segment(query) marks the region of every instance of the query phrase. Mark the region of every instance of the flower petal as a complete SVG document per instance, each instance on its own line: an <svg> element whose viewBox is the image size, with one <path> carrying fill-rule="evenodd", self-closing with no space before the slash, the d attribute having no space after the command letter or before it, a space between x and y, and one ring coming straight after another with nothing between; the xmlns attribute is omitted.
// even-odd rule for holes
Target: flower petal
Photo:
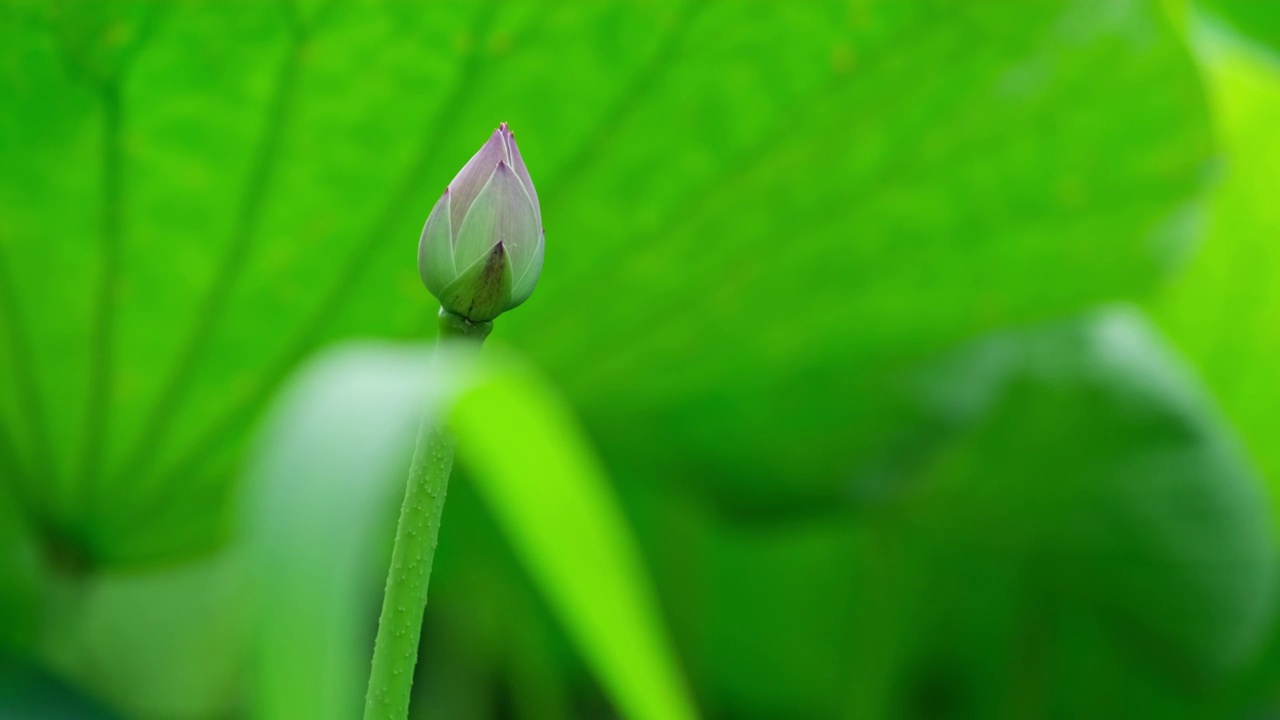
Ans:
<svg viewBox="0 0 1280 720"><path fill-rule="evenodd" d="M463 218L487 182L498 162L504 160L507 152L502 134L499 130L495 130L488 140L455 176L449 187L452 195L450 211L453 237L457 238Z"/></svg>
<svg viewBox="0 0 1280 720"><path fill-rule="evenodd" d="M542 222L538 197L529 173L512 134L504 122L500 130L505 130L504 138L512 167L528 194L533 205L537 224L540 228Z"/></svg>
<svg viewBox="0 0 1280 720"><path fill-rule="evenodd" d="M541 273L543 262L545 240L544 233L539 235L534 252L527 267L522 270L518 268L513 268L517 274L512 287L510 309L520 305L530 297L537 283Z"/></svg>
<svg viewBox="0 0 1280 720"><path fill-rule="evenodd" d="M511 264L503 246L500 242L484 257L478 260L462 272L457 279L446 288L439 298L443 307L447 310L476 322L491 320L510 307L512 280Z"/></svg>
<svg viewBox="0 0 1280 720"><path fill-rule="evenodd" d="M418 250L418 263L421 278L429 291L438 298L457 275L454 257L450 217L450 190L447 188L428 216L421 235Z"/></svg>
<svg viewBox="0 0 1280 720"><path fill-rule="evenodd" d="M498 243L504 244L513 266L522 269L527 267L535 249L539 232L532 204L511 167L504 162L499 162L489 181L474 201L456 237L455 250L455 266L461 268L469 265L485 255Z"/></svg>

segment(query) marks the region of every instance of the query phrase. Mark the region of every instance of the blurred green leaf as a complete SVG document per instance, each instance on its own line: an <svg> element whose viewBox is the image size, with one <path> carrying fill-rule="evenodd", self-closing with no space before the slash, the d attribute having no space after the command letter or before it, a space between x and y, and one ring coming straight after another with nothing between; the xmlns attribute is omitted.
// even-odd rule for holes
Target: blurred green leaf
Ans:
<svg viewBox="0 0 1280 720"><path fill-rule="evenodd" d="M934 571L921 596L934 599L934 647L970 684L971 699L991 717L999 707L1019 715L1040 716L1049 708L1072 708L1071 717L1130 716L1160 708L1180 716L1203 716L1205 701L1259 652L1276 607L1277 556L1259 482L1246 457L1192 377L1135 311L1104 312L1083 322L1025 332L1004 333L960 352L929 379L926 401L952 429L920 478L903 490L900 513L904 540L919 547Z"/></svg>
<svg viewBox="0 0 1280 720"><path fill-rule="evenodd" d="M1253 40L1261 43L1273 51L1280 48L1280 8L1270 2L1260 2L1253 0L1196 0L1196 5L1208 11L1211 16L1225 21L1232 27Z"/></svg>
<svg viewBox="0 0 1280 720"><path fill-rule="evenodd" d="M38 718L42 720L112 720L117 717L77 690L43 670L0 651L0 718Z"/></svg>
<svg viewBox="0 0 1280 720"><path fill-rule="evenodd" d="M127 717L196 720L233 716L243 698L244 666L250 624L244 601L243 569L238 559L225 552L213 557L156 572L102 576L86 581L77 617L82 669L80 683Z"/></svg>
<svg viewBox="0 0 1280 720"><path fill-rule="evenodd" d="M1274 246L1280 231L1280 217L1270 191L1280 165L1280 144L1275 137L1274 118L1280 110L1280 77L1271 58L1227 34L1201 26L1197 45L1207 76L1224 153L1226 171L1211 200L1212 221L1208 236L1185 272L1170 281L1150 304L1153 313L1205 378L1244 439L1268 486L1273 517L1277 516L1280 455L1274 443L1280 414L1280 396L1275 389L1275 368L1280 365L1280 296L1274 281L1280 266ZM1262 717L1280 706L1280 624L1273 622L1267 650L1241 680L1234 697L1236 704ZM1250 12L1261 17L1272 11L1264 4L1216 3L1239 25Z"/></svg>
<svg viewBox="0 0 1280 720"><path fill-rule="evenodd" d="M1228 683L1259 653L1276 608L1278 558L1258 476L1197 380L1137 312L1119 309L985 336L902 374L891 387L912 417L883 457L869 459L841 491L809 505L773 508L727 502L706 510L667 511L646 527L645 540L665 545L659 559L680 645L698 648L689 665L697 686L717 700L716 714L727 717L1215 717Z"/></svg>
<svg viewBox="0 0 1280 720"><path fill-rule="evenodd" d="M253 716L261 718L347 718L360 713L372 650L373 630L368 624L376 614L385 571L376 568L389 562L400 474L406 473L417 413L423 408L424 384L431 381L426 351L353 347L329 356L303 371L285 391L265 423L262 439L250 460L242 529L250 564L255 607Z"/></svg>
<svg viewBox="0 0 1280 720"><path fill-rule="evenodd" d="M376 607L374 590L385 578L385 557L407 469L407 451L425 404L428 422L451 416L456 421L461 465L473 468L473 477L559 619L622 713L629 717L663 720L694 717L676 670L636 548L612 491L566 410L540 379L509 365L468 372L448 353L365 345L332 351L305 368L272 413L251 469L246 515L249 545L260 582L259 654L254 716L262 717L344 718L359 710L373 639L367 622Z"/></svg>
<svg viewBox="0 0 1280 720"><path fill-rule="evenodd" d="M868 450L877 450L893 420L884 389L889 373L980 330L1067 311L1093 300L1145 288L1175 254L1188 226L1184 205L1198 185L1209 139L1198 87L1173 80L1192 66L1156 8L1143 5L1051 4L981 5L883 4L845 29L829 20L808 35L834 33L830 68L807 97L795 81L771 86L773 124L740 146L733 139L754 133L736 119L758 113L709 113L706 144L738 147L712 159L709 182L677 198L675 218L641 226L624 262L607 242L559 261L594 284L558 280L556 263L549 261L541 298L512 323L531 330L526 345L585 408L589 419L654 433L653 440L736 491L781 495L828 491ZM690 91L653 96L654 110L610 136L610 159L638 169L667 154L665 139L647 131L667 117L702 117ZM690 184L685 170L653 183L622 184L605 209L576 195L565 215L591 217L602 226L637 206L648 218L649 196ZM557 322L575 298L592 297L591 322ZM709 60L706 75L733 76L740 59ZM601 163L582 186L604 186L619 166ZM580 363L583 346L600 353L600 363ZM719 47L708 32L697 46ZM789 50L805 43L777 40Z"/></svg>
<svg viewBox="0 0 1280 720"><path fill-rule="evenodd" d="M24 509L14 502L10 489L0 485L0 619L0 651L31 648L39 638L42 615L40 604L43 581L40 544L31 534L28 520L24 515Z"/></svg>
<svg viewBox="0 0 1280 720"><path fill-rule="evenodd" d="M574 637L629 717L676 720L695 717L671 663L671 651L659 626L654 596L647 588L639 550L599 465L567 408L539 378L519 371L491 378L463 394L452 414L461 459L468 465L520 555Z"/></svg>
<svg viewBox="0 0 1280 720"><path fill-rule="evenodd" d="M1280 210L1272 192L1280 165L1280 139L1275 131L1275 119L1280 111L1280 73L1272 62L1219 35L1205 38L1203 52L1225 155L1226 173L1213 194L1210 233L1185 271L1166 285L1150 305L1161 324L1193 362L1244 437L1271 488L1273 508L1280 497L1280 447L1274 441L1280 429L1280 395L1275 388L1276 368L1280 366L1280 305L1280 256L1275 243L1280 234Z"/></svg>
<svg viewBox="0 0 1280 720"><path fill-rule="evenodd" d="M244 443L266 400L298 361L321 343L357 334L428 334L434 309L413 271L417 231L443 186L497 120L511 121L539 188L548 228L548 263L537 295L497 331L529 353L616 451L656 447L705 469L701 482L763 496L828 491L893 428L885 374L982 330L1056 314L1149 287L1176 252L1210 147L1196 70L1157 3L1069 0L993 5L936 1L763 3L304 3L121 3L92 8L26 0L0 6L0 104L0 187L0 426L12 434L20 480L39 492L38 523L88 561L120 568L186 556L219 543L227 526L226 499Z"/></svg>

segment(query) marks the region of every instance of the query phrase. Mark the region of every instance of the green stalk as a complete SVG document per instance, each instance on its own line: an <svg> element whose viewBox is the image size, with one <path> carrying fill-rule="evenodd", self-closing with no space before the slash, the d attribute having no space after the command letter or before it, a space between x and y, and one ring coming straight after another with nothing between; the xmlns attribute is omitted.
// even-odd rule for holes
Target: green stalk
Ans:
<svg viewBox="0 0 1280 720"><path fill-rule="evenodd" d="M428 587L454 453L454 440L449 430L424 420L419 430L396 534L376 639L364 714L364 720L405 720L407 716L424 612L428 597ZM439 323L441 340L465 340L480 345L492 329L492 322L474 323L441 309Z"/></svg>

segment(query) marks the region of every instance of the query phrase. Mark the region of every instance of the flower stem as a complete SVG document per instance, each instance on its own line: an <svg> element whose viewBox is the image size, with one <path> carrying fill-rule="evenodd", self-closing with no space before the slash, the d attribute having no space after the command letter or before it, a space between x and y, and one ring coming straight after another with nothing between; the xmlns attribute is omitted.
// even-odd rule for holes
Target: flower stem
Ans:
<svg viewBox="0 0 1280 720"><path fill-rule="evenodd" d="M404 720L407 716L423 618L428 596L428 587L454 453L454 440L449 430L424 419L419 430L396 534L376 639L364 714L365 720ZM471 341L478 347L493 328L491 322L474 323L441 309L439 339Z"/></svg>

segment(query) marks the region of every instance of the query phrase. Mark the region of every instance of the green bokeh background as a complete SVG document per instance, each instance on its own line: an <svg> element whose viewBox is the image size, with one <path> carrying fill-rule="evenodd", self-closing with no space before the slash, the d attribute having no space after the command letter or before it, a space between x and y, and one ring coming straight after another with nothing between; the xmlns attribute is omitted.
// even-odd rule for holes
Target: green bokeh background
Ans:
<svg viewBox="0 0 1280 720"><path fill-rule="evenodd" d="M446 184L500 120L514 128L541 198L549 251L534 298L496 323L493 342L532 370L538 392L519 416L563 430L478 434L451 490L416 686L416 718L655 717L616 680L630 661L641 689L652 665L672 668L705 718L1252 718L1280 712L1276 515L1280 422L1280 211L1272 189L1280 170L1280 13L1264 3L697 0L649 2L136 2L2 0L0 25L0 717L169 718L309 717L298 703L268 704L257 651L272 616L247 598L276 592L299 617L371 640L379 587L361 585L355 612L328 617L329 603L245 570L245 499L278 479L324 500L325 486L292 477L308 454L377 452L369 498L398 481L408 450L388 437L393 398L349 406L293 377L315 354L354 339L429 342L437 305L420 284L414 260L420 226ZM576 525L570 510L518 514L584 452L586 484L623 509ZM652 593L663 627L575 624L564 601L645 604ZM308 449L269 429L333 415L363 429ZM602 536L639 549L641 572L614 574ZM389 536L373 532L352 566L381 575ZM312 516L286 502L256 522L304 527ZM627 657L636 634L662 636L662 658ZM323 694L320 677L300 669L288 692ZM304 548L285 548L282 562L342 563ZM384 373L374 356L354 355L351 379ZM537 540L558 526L588 534L548 548Z"/></svg>

